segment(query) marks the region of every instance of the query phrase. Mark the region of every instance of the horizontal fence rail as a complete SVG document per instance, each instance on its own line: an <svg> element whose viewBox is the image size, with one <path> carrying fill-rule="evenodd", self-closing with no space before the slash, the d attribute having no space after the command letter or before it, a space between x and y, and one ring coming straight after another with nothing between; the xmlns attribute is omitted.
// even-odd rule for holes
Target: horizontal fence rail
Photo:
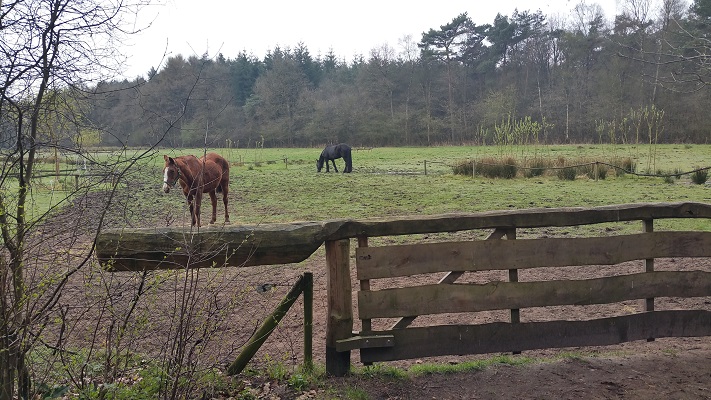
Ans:
<svg viewBox="0 0 711 400"><path fill-rule="evenodd" d="M116 271L127 270L182 269L188 262L197 267L237 267L294 263L305 260L325 242L360 237L376 237L499 228L530 228L571 226L601 223L674 218L711 218L711 204L683 202L679 203L644 203L585 208L580 207L549 209L545 208L448 214L429 216L408 216L354 220L346 219L321 222L304 222L276 224L211 226L192 229L188 227L113 229L102 232L97 239L96 253L99 260L107 269Z"/></svg>

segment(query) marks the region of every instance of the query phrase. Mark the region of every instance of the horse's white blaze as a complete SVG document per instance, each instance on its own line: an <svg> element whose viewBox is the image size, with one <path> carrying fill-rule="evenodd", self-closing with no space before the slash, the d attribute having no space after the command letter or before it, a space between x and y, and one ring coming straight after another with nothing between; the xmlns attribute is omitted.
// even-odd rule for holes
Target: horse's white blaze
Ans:
<svg viewBox="0 0 711 400"><path fill-rule="evenodd" d="M167 166L164 170L164 181L163 188L164 192L168 193L170 189L170 187L168 183L168 170Z"/></svg>

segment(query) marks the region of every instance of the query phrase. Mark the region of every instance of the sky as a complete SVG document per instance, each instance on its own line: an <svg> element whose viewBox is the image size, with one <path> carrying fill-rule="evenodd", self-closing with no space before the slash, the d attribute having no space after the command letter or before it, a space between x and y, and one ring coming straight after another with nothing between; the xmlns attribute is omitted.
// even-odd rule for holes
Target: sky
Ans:
<svg viewBox="0 0 711 400"><path fill-rule="evenodd" d="M126 47L120 49L128 58L123 76L129 79L145 75L152 66L159 71L168 57L180 54L186 57L207 55L212 58L221 53L227 58L235 58L242 50L262 60L266 53L276 47L293 48L301 41L313 57L327 54L331 49L339 59L349 62L358 54L367 58L372 48L381 48L385 43L397 53L402 52L401 40L409 34L415 44L419 42L423 32L440 28L465 11L477 25L492 23L497 13L511 17L514 10L535 12L540 9L544 15L565 18L581 0L467 0L442 0L429 3L417 1L387 0L362 0L346 2L329 0L254 0L246 2L237 0L165 0L164 4L143 9L137 26L150 26L143 32L130 38ZM588 5L598 3L609 20L615 17L620 0L585 0Z"/></svg>

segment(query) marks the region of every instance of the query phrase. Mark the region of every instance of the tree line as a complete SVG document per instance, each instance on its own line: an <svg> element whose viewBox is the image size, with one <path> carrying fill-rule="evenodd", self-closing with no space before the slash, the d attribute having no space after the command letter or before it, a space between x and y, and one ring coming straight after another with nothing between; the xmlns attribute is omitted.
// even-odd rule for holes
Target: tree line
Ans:
<svg viewBox="0 0 711 400"><path fill-rule="evenodd" d="M580 3L566 19L543 15L541 11L514 11L511 17L499 14L491 24L477 25L465 12L446 24L423 33L418 42L404 36L397 49L385 44L347 62L332 52L314 57L303 42L290 49L277 47L261 60L243 51L232 59L220 54L215 58L171 56L160 71L153 69L132 81L102 82L92 89L90 121L108 133L101 136L101 145L151 145L170 129L163 145L180 147L203 146L306 146L342 142L358 145L419 145L471 143L494 144L506 126L528 120L533 122L531 139L547 143L576 142L708 142L709 122L705 117L709 94L705 87L709 73L705 61L711 14L710 0L696 0L691 6L679 0L665 0L660 4L636 0L628 0L613 20L607 20L599 6Z"/></svg>
<svg viewBox="0 0 711 400"><path fill-rule="evenodd" d="M151 69L145 76L130 80L101 82L87 89L87 119L92 125L86 144L143 146L157 144L176 147L213 146L307 146L341 142L367 146L429 145L448 143L498 144L513 137L524 144L534 140L543 143L615 142L708 142L709 122L705 117L708 100L708 41L710 34L711 0L696 0L690 5L680 0L626 0L620 14L609 20L598 5L578 4L567 18L543 15L541 11L515 11L509 16L499 14L491 24L476 25L466 13L422 34L418 41L404 36L397 49L385 44L347 62L332 52L314 57L303 42L292 48L275 48L262 59L243 52L230 59L221 53L215 57L178 55L168 58L160 70ZM525 136L511 130L525 124Z"/></svg>
<svg viewBox="0 0 711 400"><path fill-rule="evenodd" d="M665 0L660 4L637 0L628 0L612 21L607 19L599 6L580 3L566 19L543 15L541 11L516 11L509 16L499 14L491 24L477 25L465 12L446 24L423 33L418 42L404 36L397 49L385 44L347 62L332 52L314 57L303 42L290 49L277 47L262 59L243 52L234 57L171 56L159 71L153 69L132 81L103 82L92 88L90 121L110 134L101 135L101 145L143 145L155 143L169 129L165 145L180 147L207 145L260 146L306 146L345 141L357 145L420 145L469 143L494 144L505 125L531 119L536 140L547 143L660 141L665 142L708 142L709 121L705 117L708 102L706 54L711 8L709 0L697 0L691 6L679 0Z"/></svg>

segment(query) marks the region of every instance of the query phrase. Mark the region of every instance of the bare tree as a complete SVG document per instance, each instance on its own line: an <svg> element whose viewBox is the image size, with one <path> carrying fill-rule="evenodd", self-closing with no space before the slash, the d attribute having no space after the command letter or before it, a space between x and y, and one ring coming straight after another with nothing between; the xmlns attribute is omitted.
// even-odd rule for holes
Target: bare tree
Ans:
<svg viewBox="0 0 711 400"><path fill-rule="evenodd" d="M3 139L0 163L0 231L3 237L0 253L0 399L30 398L33 392L27 356L39 344L43 344L41 333L48 326L51 314L58 303L68 279L90 260L91 249L85 254L71 254L72 261L63 268L57 267L63 253L55 248L43 248L31 261L29 254L45 241L32 239L37 227L50 213L33 214L31 198L40 174L36 170L39 159L55 148L81 155L82 111L80 107L67 107L59 93L69 93L75 99L85 85L116 73L123 59L115 50L119 39L136 30L126 29L131 20L150 0L132 0L128 2L117 0L16 0L0 2L0 54L2 73L0 88L0 124ZM46 130L56 110L65 110L62 121L73 123L73 128L64 130L64 137L58 138ZM73 188L55 207L72 198L79 188Z"/></svg>

